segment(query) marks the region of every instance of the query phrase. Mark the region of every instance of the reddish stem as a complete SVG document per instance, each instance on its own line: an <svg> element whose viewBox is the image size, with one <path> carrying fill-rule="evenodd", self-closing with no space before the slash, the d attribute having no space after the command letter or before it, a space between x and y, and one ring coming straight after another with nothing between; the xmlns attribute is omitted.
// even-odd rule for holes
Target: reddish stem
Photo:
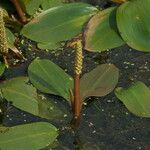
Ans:
<svg viewBox="0 0 150 150"><path fill-rule="evenodd" d="M26 18L25 14L22 9L19 1L17 0L11 0L11 1L14 5L20 18L22 23L25 24L27 22L27 18Z"/></svg>
<svg viewBox="0 0 150 150"><path fill-rule="evenodd" d="M80 75L76 74L75 73L74 82L74 120L75 126L78 126L80 121L81 113L81 104L80 91L80 87L79 89L80 85Z"/></svg>

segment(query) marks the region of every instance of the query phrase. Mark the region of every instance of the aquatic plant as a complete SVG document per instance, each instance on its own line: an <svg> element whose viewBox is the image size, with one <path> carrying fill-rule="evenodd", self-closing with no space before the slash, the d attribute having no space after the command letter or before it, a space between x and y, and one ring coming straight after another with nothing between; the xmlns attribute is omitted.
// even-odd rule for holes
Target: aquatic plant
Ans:
<svg viewBox="0 0 150 150"><path fill-rule="evenodd" d="M78 3L64 4L61 0L49 2L45 0L36 2L34 0L24 1L12 0L13 3L20 17L20 21L25 24L21 32L26 37L36 42L38 47L42 49L57 50L60 46L64 50L68 48L74 49L74 76L73 78L64 70L50 60L37 58L29 65L28 72L29 77L19 77L4 81L0 84L1 94L1 101L6 100L19 109L40 117L50 120L54 119L53 114L59 112L61 115L61 109L47 100L40 99L38 90L42 93L57 95L68 101L73 114L72 124L76 129L80 122L82 106L86 99L91 96L104 96L113 91L117 84L119 75L119 70L112 64L105 64L99 65L94 69L88 73L82 75L83 61L84 57L82 53L84 49L93 52L100 52L126 44L135 49L141 51L148 52L150 51L149 34L149 23L150 15L149 8L150 4L149 0L143 0L142 2L139 0L130 1L118 0L112 0L119 3L122 4L121 5L101 10L91 5L83 3ZM12 127L0 127L0 148L8 150L14 148L22 147L34 150L40 149L52 144L56 139L58 135L58 129L49 123L43 122L26 124ZM118 88L115 91L116 96L120 99L131 112L140 117L150 117L150 90L143 82L137 82L126 89ZM55 112L50 110L51 105L59 110ZM6 43L6 33L1 37L4 39L2 44ZM4 21L2 25L4 31L8 30L4 28ZM40 5L43 11L39 10ZM29 15L32 18L28 18ZM65 110L69 112L71 110Z"/></svg>

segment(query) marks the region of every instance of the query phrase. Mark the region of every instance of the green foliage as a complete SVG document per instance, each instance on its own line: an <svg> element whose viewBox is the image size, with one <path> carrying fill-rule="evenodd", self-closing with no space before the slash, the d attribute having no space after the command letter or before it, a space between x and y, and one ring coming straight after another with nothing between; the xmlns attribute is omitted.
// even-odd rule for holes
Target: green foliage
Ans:
<svg viewBox="0 0 150 150"><path fill-rule="evenodd" d="M41 5L43 10L47 10L47 9L58 6L58 5L62 5L64 1L65 0L43 0Z"/></svg>
<svg viewBox="0 0 150 150"><path fill-rule="evenodd" d="M48 60L45 60L35 59L30 65L28 69L28 73L30 80L34 86L42 92L52 94L61 96L67 100L70 100L70 91L72 91L73 87L73 81L72 77L65 73L66 72L52 62Z"/></svg>
<svg viewBox="0 0 150 150"><path fill-rule="evenodd" d="M150 21L150 0L133 0L135 1L130 1L123 4L118 8L117 13L117 22L118 28L122 37L127 44L131 47L138 50L146 52L150 52L150 27L149 29Z"/></svg>
<svg viewBox="0 0 150 150"><path fill-rule="evenodd" d="M78 34L82 32L83 27L85 27L84 33L85 49L91 51L100 51L98 52L104 51L108 49L117 47L122 45L126 43L131 47L138 50L148 52L150 51L149 47L150 47L149 41L150 37L149 28L150 13L149 10L150 4L149 0L144 0L142 1L137 0L129 1L124 3L120 6L108 8L108 9L98 12L96 8L88 4L80 3L74 3L62 5L54 8L49 9L43 12L36 17L22 29L22 34L28 38L39 43L37 47L44 49L56 49L59 47L59 43L63 41L70 40ZM53 2L48 0L42 4L49 7L46 3L50 2L50 6ZM92 19L86 24L85 24L90 18ZM55 2L60 4L60 2L56 1ZM91 18L93 14L94 16Z"/></svg>
<svg viewBox="0 0 150 150"><path fill-rule="evenodd" d="M124 44L126 44L125 43L120 36L118 32L117 26L116 23L116 7L112 7L107 9L106 9L103 11L101 11L94 16L88 23L84 32L85 42L85 49L89 51L104 51L108 49L120 46Z"/></svg>
<svg viewBox="0 0 150 150"><path fill-rule="evenodd" d="M20 0L20 1L22 5L22 6L26 12L27 14L31 15L31 16L35 14L36 12L40 7L41 6L43 10L46 10L52 7L53 7L63 4L63 0Z"/></svg>
<svg viewBox="0 0 150 150"><path fill-rule="evenodd" d="M39 8L39 7L41 4L43 0L20 0L20 1L22 5L22 6L26 12L28 14L32 16L33 15L34 15Z"/></svg>
<svg viewBox="0 0 150 150"><path fill-rule="evenodd" d="M35 123L28 124L22 125L20 125L12 127L0 127L0 149L5 150L15 150L19 149L24 150L35 150L43 148L53 143L58 135L58 131L57 130L54 126L49 123L39 122Z"/></svg>
<svg viewBox="0 0 150 150"><path fill-rule="evenodd" d="M6 67L4 63L0 62L0 77L4 72Z"/></svg>
<svg viewBox="0 0 150 150"><path fill-rule="evenodd" d="M3 97L8 101L12 102L14 106L15 106L20 109L28 112L35 115L38 115L38 105L36 89L31 85L27 84L28 80L28 78L26 77L17 77L12 79L4 81L5 82L1 83L0 88L2 92Z"/></svg>
<svg viewBox="0 0 150 150"><path fill-rule="evenodd" d="M23 28L21 33L28 38L32 40L40 43L45 45L49 45L49 49L53 48L56 46L53 46L59 43L59 42L69 40L80 33L82 30L83 26L92 15L96 13L97 9L94 7L88 4L80 3L76 3L74 4L67 4L53 8L47 10L43 12L36 17Z"/></svg>
<svg viewBox="0 0 150 150"><path fill-rule="evenodd" d="M53 94L58 95L63 97L67 100L71 100L71 98L73 91L73 78L68 75L60 68L49 60L45 60L35 59L30 65L28 69L28 71L29 77L32 83L36 88L45 93ZM81 90L80 92L81 94L81 98L84 99L90 96L102 96L106 95L112 91L115 87L118 81L118 77L119 75L118 70L114 65L108 64L104 64L99 66L90 72L86 74L81 78L81 82L80 86Z"/></svg>
<svg viewBox="0 0 150 150"><path fill-rule="evenodd" d="M142 117L150 117L150 89L143 83L139 81L140 82L137 82L128 88L127 89L117 88L115 92L116 96L122 101L129 110L130 111L136 115Z"/></svg>
<svg viewBox="0 0 150 150"><path fill-rule="evenodd" d="M110 93L115 87L118 82L119 73L118 68L111 64L102 64L104 65L100 65L94 69L90 72L82 76L80 84L81 91L80 91L82 99L84 99L90 96L104 96Z"/></svg>
<svg viewBox="0 0 150 150"><path fill-rule="evenodd" d="M38 116L43 117L41 118L45 118L52 121L57 120L63 120L65 114L69 115L67 110L63 107L59 107L61 106L52 99L49 99L45 97L41 96L43 97L39 98L38 102L39 106L39 112Z"/></svg>

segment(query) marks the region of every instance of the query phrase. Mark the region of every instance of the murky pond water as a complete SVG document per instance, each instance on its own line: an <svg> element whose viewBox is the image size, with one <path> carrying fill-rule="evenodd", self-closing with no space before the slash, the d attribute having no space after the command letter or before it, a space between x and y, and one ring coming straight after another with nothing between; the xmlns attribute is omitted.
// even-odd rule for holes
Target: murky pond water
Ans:
<svg viewBox="0 0 150 150"><path fill-rule="evenodd" d="M60 134L58 138L59 144L54 150L119 150L150 150L150 119L146 119L137 117L130 113L120 101L116 97L113 92L105 97L98 98L94 97L89 98L86 102L83 109L82 114L81 124L79 128L75 133L71 130L69 125L71 117L69 115L71 111L69 105L62 98L54 96L46 95L48 97L52 100L56 101L58 105L66 110L62 119L57 119L49 121L60 129ZM150 53L144 53L133 50L126 46L125 46L103 53L96 53L84 52L84 64L83 73L87 72L91 70L97 65L105 63L112 63L116 65L120 71L120 76L118 86L127 87L133 82L139 80L150 86ZM39 50L29 41L25 41L18 45L24 54L27 59L19 65L15 67L7 69L2 79L6 79L18 76L27 75L27 69L29 64L33 59L37 57L50 59L64 69L71 75L73 74L73 64L74 54L72 50L67 49L63 51L53 52L54 51L48 52ZM16 109L17 108L10 107L7 114L4 118L4 124L8 126L25 123L37 121L48 121L43 119L36 117Z"/></svg>
<svg viewBox="0 0 150 150"><path fill-rule="evenodd" d="M71 114L71 110L68 103L61 98L56 96L44 95L52 101L55 101L57 105L65 110L64 114L62 118L57 118L50 121L54 125L59 128L60 132L58 139L59 145L52 150L150 150L150 119L148 119L137 117L129 112L125 107L116 97L113 92L105 97L92 97L88 98L85 104L82 111L82 116L81 123L79 129L75 132L72 131L70 127ZM102 53L91 53L84 50L84 61L83 74L91 70L100 64L107 63L113 63L119 68L120 72L119 82L117 86L125 87L129 86L133 82L139 80L144 82L146 85L150 86L150 53L144 53L131 49L125 45L125 46L118 48ZM21 37L21 43L18 43L18 47L23 53L26 59L24 62L20 62L14 67L7 69L2 79L7 79L18 76L27 76L27 70L28 66L33 59L37 57L50 59L64 69L71 75L73 75L74 53L72 50L68 49L61 51L61 50L56 52L52 51L42 51L37 49L34 43ZM10 126L32 122L41 121L47 121L46 119L42 119L21 111L11 106L8 106L8 113L4 117L3 123L7 126ZM107 2L103 0L88 0L92 3L106 8L112 4ZM48 148L44 150L48 150Z"/></svg>

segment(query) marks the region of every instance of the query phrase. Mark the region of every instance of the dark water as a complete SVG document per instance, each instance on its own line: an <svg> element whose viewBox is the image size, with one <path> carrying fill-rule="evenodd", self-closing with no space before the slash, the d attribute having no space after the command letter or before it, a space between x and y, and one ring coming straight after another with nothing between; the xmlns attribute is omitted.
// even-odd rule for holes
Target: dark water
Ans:
<svg viewBox="0 0 150 150"><path fill-rule="evenodd" d="M50 122L60 129L60 134L58 138L59 144L54 150L150 150L150 119L140 118L135 116L128 111L125 107L116 97L113 92L105 97L98 98L94 97L89 98L83 109L82 114L81 124L78 130L74 133L70 128L70 122L71 116L66 116L61 120L51 120ZM127 87L133 82L138 80L143 81L146 85L150 86L150 53L144 53L130 49L127 45L119 48L111 50L107 52L101 53L92 53L84 51L84 63L83 74L91 70L100 64L107 63L113 63L118 67L120 71L120 75L119 82L117 86ZM34 43L23 38L22 44L19 42L18 47L23 53L27 59L23 62L19 62L15 67L7 69L2 79L7 79L18 76L22 76L27 75L27 70L28 66L33 59L37 57L50 59L64 69L71 75L73 75L73 64L74 54L72 50L67 50L55 52L49 52L38 50L34 45ZM13 107L9 107L9 111L4 117L4 124L8 126L38 121L47 121L47 120L36 117L29 114L21 111ZM58 105L65 108L70 114L70 108L68 104L62 98L54 96L46 95L48 97L58 102ZM112 3L107 3L101 0L96 3L94 1L90 1L95 5L100 5L106 7Z"/></svg>
<svg viewBox="0 0 150 150"><path fill-rule="evenodd" d="M83 114L80 127L74 134L70 128L70 122L71 116L65 117L61 123L57 120L49 121L53 124L60 129L60 135L58 138L59 144L57 148L54 148L54 150L116 150L150 150L150 119L146 119L137 117L130 113L124 106L116 97L113 92L105 97L98 98L94 97L88 98L82 112ZM119 82L117 86L127 87L133 82L138 80L142 81L149 86L150 84L150 54L137 51L133 50L126 46L124 46L107 52L101 53L91 53L84 51L84 64L83 73L87 72L96 67L97 65L105 63L113 63L118 67L120 71L120 75ZM73 62L74 54L72 50L67 50L55 52L49 52L38 50L30 41L26 41L18 46L22 51L27 59L26 61L15 67L8 69L5 73L4 78L10 78L23 75L27 75L27 68L30 62L36 57L46 58L51 60L67 71L71 76L73 72ZM5 115L4 124L8 126L25 123L37 121L47 121L47 120L36 117L21 111L14 108L11 108L6 116ZM60 98L55 96L51 96L47 95L61 104L61 107L65 107L68 112L70 111L69 105Z"/></svg>

